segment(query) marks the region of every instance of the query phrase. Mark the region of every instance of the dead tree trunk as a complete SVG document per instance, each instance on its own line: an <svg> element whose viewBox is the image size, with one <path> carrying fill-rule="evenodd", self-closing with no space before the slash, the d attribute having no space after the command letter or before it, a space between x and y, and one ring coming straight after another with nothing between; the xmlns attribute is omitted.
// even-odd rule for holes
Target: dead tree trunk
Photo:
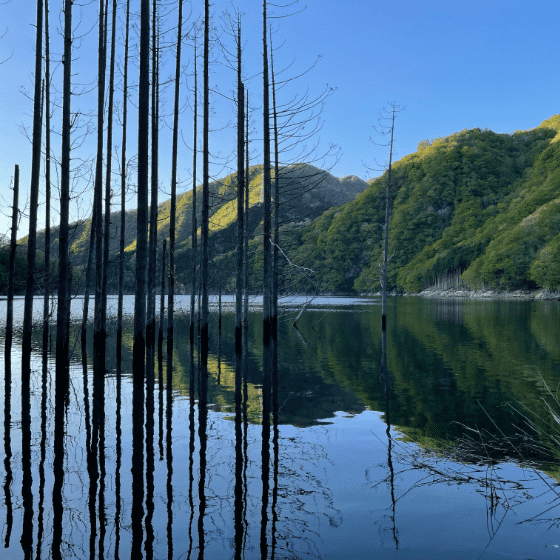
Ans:
<svg viewBox="0 0 560 560"><path fill-rule="evenodd" d="M242 80L241 37L240 15L238 17L237 52L237 128L237 259L236 282L236 304L235 327L235 340L236 360L241 360L242 346L242 326L243 318L242 314L243 292L243 277L244 245L243 241L244 233L244 198L245 190L244 185L245 181L244 172L244 126L245 122L244 111L244 86ZM239 364L239 372L236 371L236 375L241 372Z"/></svg>
<svg viewBox="0 0 560 560"><path fill-rule="evenodd" d="M387 184L385 194L385 214L383 238L383 253L382 276L382 330L386 331L387 297L387 278L388 256L388 246L389 226L390 208L391 186L392 158L394 131L395 116L397 111L396 106L393 105L391 115L390 140L390 154L388 171L387 176Z"/></svg>
<svg viewBox="0 0 560 560"><path fill-rule="evenodd" d="M10 249L8 269L7 315L6 320L6 336L5 345L6 349L11 349L13 333L13 306L15 279L15 265L17 245L17 233L19 194L19 165L15 165L14 176L14 186L12 208L12 219L11 232Z"/></svg>
<svg viewBox="0 0 560 560"><path fill-rule="evenodd" d="M175 264L174 255L175 249L176 203L177 168L178 146L179 110L180 78L181 66L182 24L182 19L183 1L179 0L177 38L175 81L174 116L172 147L172 167L171 190L170 215L170 235L169 258L168 310L167 342L168 352L172 354L174 330L174 302L175 280ZM195 57L195 68L196 66L196 55ZM195 105L195 115L196 113L196 103Z"/></svg>
<svg viewBox="0 0 560 560"><path fill-rule="evenodd" d="M43 312L43 342L45 346L48 340L49 320L49 305L51 285L50 256L51 242L50 215L51 193L51 176L50 178L51 166L50 109L50 53L49 14L49 7L48 0L45 0L45 108L45 148L46 152L45 173L45 223L44 262L44 289Z"/></svg>
<svg viewBox="0 0 560 560"><path fill-rule="evenodd" d="M130 0L127 0L126 15L125 47L124 56L123 83L123 120L122 141L121 164L121 200L119 254L118 298L117 325L117 350L118 362L120 362L122 338L123 323L124 264L125 236L126 218L125 220L126 198L126 173L127 165L126 158L127 128L128 64L129 31L130 23Z"/></svg>
<svg viewBox="0 0 560 560"><path fill-rule="evenodd" d="M267 41L267 2L263 0L263 159L263 193L264 211L263 244L263 410L270 410L271 356L270 341L272 328L271 311L272 288L271 275L272 262L271 245L271 182L270 159L270 129L268 52ZM263 413L262 425L263 429L263 452L266 439L267 446L270 432L270 418Z"/></svg>
<svg viewBox="0 0 560 560"><path fill-rule="evenodd" d="M104 371L104 342L102 293L103 271L103 222L102 217L103 204L103 147L104 118L105 108L104 104L105 98L106 45L105 36L106 31L104 14L105 10L104 0L99 0L98 54L98 62L97 133L97 148L96 171L94 189L95 247L95 297L94 320L94 371L99 372Z"/></svg>
<svg viewBox="0 0 560 560"><path fill-rule="evenodd" d="M149 152L148 136L149 128L149 85L150 25L150 9L149 0L141 1L140 59L139 96L138 111L138 170L137 193L137 239L136 262L136 290L134 324L133 366L135 382L143 385L145 348L146 298L146 280L148 213L148 174Z"/></svg>
<svg viewBox="0 0 560 560"><path fill-rule="evenodd" d="M166 245L167 241L165 238L162 243L162 258L161 279L160 302L160 309L159 313L160 317L159 325L158 338L158 348L160 360L162 356L162 347L164 335L163 330L165 310L165 299L166 277Z"/></svg>
<svg viewBox="0 0 560 560"><path fill-rule="evenodd" d="M22 355L22 387L27 384L30 373L31 342L32 328L33 302L35 283L36 241L37 219L41 157L41 138L42 132L41 99L42 68L43 0L37 0L36 28L35 69L32 150L32 161L30 195L29 232L27 246L27 267L24 309Z"/></svg>
<svg viewBox="0 0 560 560"><path fill-rule="evenodd" d="M243 265L244 269L243 274L244 293L243 312L243 329L245 333L245 339L247 338L248 322L248 304L249 282L249 263L248 240L249 188L250 179L249 170L249 107L248 92L246 92L246 111L245 116L246 120L245 135L245 165L246 169L245 174L245 197L244 212L245 216L244 223L244 260Z"/></svg>
<svg viewBox="0 0 560 560"><path fill-rule="evenodd" d="M59 382L63 383L67 376L69 352L69 310L66 306L70 296L69 235L70 168L71 133L71 84L72 40L72 2L66 2L64 9L64 49L62 133L61 168L59 247L59 265L58 288L57 323L56 355L57 387Z"/></svg>
<svg viewBox="0 0 560 560"><path fill-rule="evenodd" d="M192 236L191 240L192 256L192 282L190 306L190 336L191 348L194 343L195 323L195 299L197 291L197 276L196 272L197 268L197 238L198 234L196 205L197 199L196 189L197 167L197 121L198 113L197 76L197 38L195 35L194 42L194 72L193 131L193 169L192 198Z"/></svg>
<svg viewBox="0 0 560 560"><path fill-rule="evenodd" d="M209 170L209 84L209 0L205 0L204 35L204 47L203 108L203 182L202 215L201 224L201 243L202 247L201 266L202 305L201 314L201 327L200 331L201 343L201 382L200 387L205 399L207 384L208 342L208 327L209 312L208 301L208 273L209 249L208 245L209 239Z"/></svg>
<svg viewBox="0 0 560 560"><path fill-rule="evenodd" d="M151 158L152 160L151 179L150 221L149 230L148 271L148 292L146 338L147 349L149 353L150 372L154 366L155 334L155 308L156 274L157 238L158 192L158 159L159 153L158 148L159 140L158 131L159 125L158 121L159 87L158 55L156 25L157 17L157 0L153 0L152 10L152 25L153 29L152 40L152 128Z"/></svg>
<svg viewBox="0 0 560 560"><path fill-rule="evenodd" d="M113 0L112 9L112 27L109 82L108 117L107 140L107 161L105 191L104 241L103 254L102 295L102 320L101 324L103 336L106 337L107 300L108 292L108 274L110 236L111 191L112 151L113 116L114 98L115 51L116 35L116 22L117 0Z"/></svg>

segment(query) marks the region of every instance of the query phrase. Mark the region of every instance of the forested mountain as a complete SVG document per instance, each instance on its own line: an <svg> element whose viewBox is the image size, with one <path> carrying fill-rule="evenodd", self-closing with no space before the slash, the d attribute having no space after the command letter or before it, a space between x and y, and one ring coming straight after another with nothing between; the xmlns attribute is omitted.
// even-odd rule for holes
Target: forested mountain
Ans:
<svg viewBox="0 0 560 560"><path fill-rule="evenodd" d="M339 179L327 172L307 164L296 164L280 169L280 222L283 228L290 230L311 222L332 206L337 206L354 199L356 195L368 187L366 182L354 176ZM210 286L215 289L220 285L226 290L233 289L235 276L234 261L236 230L236 173L210 183L210 253L212 261L210 265ZM177 282L189 286L191 278L192 190L177 196L176 252ZM91 227L91 219L77 221L71 227L71 262L75 266L73 276L76 290L80 290L84 277ZM250 237L261 246L262 218L261 188L262 182L262 164L250 167L249 178L250 206L248 220ZM126 213L126 231L125 291L134 292L135 284L136 212L132 210ZM110 290L116 290L118 253L120 230L120 212L111 213L112 232L110 246L110 266L114 267L114 273L109 272ZM169 222L170 200L159 204L158 225L158 239L162 240L169 237ZM58 251L58 228L53 228L52 233L54 259ZM197 188L197 216L200 225L202 186ZM37 247L41 252L44 246L44 231L37 234ZM254 266L256 273L260 256L254 250ZM255 290L258 282L258 274L254 279ZM25 245L26 237L17 242ZM161 263L161 254L157 258Z"/></svg>
<svg viewBox="0 0 560 560"><path fill-rule="evenodd" d="M433 284L448 286L460 282L470 289L485 286L508 290L543 287L560 289L560 115L556 115L533 130L498 135L487 129L464 130L448 137L420 142L417 151L394 163L392 177L392 214L390 224L389 287L414 293ZM379 289L379 264L382 258L383 195L387 179L386 174L372 182L368 189L340 208L332 208L293 236L294 250L292 259L316 270L319 289L324 292L366 292Z"/></svg>
<svg viewBox="0 0 560 560"><path fill-rule="evenodd" d="M433 284L445 287L460 284L467 288L491 287L505 290L545 288L560 290L560 115L556 115L533 130L502 134L480 129L464 130L447 137L421 141L417 151L394 163L392 173L392 211L390 227L389 287L400 291L417 292ZM281 170L281 261L283 289L337 293L371 292L379 289L384 194L387 178L386 173L368 184L354 176L339 179L310 165L294 165ZM235 273L236 175L232 174L210 185L211 212L210 223L211 287L233 290ZM262 276L261 234L262 229L261 179L262 165L250 169L250 210L248 215L253 290L258 291ZM190 280L192 191L178 197L176 262L179 282L188 287ZM75 281L80 283L89 243L90 219L74 224L72 248ZM127 213L126 289L134 291L135 211ZM169 200L159 205L158 234L160 241L169 235ZM117 269L119 213L112 214L111 262ZM38 234L38 248L42 249L43 235ZM53 233L56 251L57 229Z"/></svg>

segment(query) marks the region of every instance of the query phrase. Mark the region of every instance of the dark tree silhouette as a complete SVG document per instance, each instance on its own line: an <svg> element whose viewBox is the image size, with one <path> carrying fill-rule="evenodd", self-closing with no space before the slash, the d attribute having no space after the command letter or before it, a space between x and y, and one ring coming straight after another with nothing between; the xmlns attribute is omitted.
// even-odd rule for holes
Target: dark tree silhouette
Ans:
<svg viewBox="0 0 560 560"><path fill-rule="evenodd" d="M57 322L56 357L57 371L57 385L67 375L69 344L69 312L70 280L71 276L69 258L69 220L70 180L71 120L71 84L72 28L72 3L66 1L64 11L64 59L63 84L62 135L60 190L59 259Z"/></svg>
<svg viewBox="0 0 560 560"><path fill-rule="evenodd" d="M50 102L50 45L49 22L49 5L48 0L45 0L45 108L45 179L45 217L44 254L44 289L43 312L43 344L46 345L48 337L49 325L49 303L51 287L50 255L51 247L50 209L51 201L51 167Z"/></svg>
<svg viewBox="0 0 560 560"><path fill-rule="evenodd" d="M120 224L119 255L118 296L117 325L117 352L118 356L117 361L120 362L123 322L123 302L125 246L125 238L126 218L125 214L126 204L126 172L127 168L126 157L127 133L127 119L128 113L127 109L128 93L128 59L129 39L130 17L130 0L127 0L126 9L125 47L124 54L123 83L123 119L121 161L121 201Z"/></svg>
<svg viewBox="0 0 560 560"><path fill-rule="evenodd" d="M175 263L176 207L177 166L178 148L179 104L181 61L182 29L182 19L183 1L179 0L177 36L175 79L174 115L173 126L172 151L172 165L170 215L170 227L169 234L170 238L169 255L168 310L168 320L167 337L168 351L172 352L174 328L174 302L175 280ZM195 69L196 67L196 55L195 57Z"/></svg>
<svg viewBox="0 0 560 560"><path fill-rule="evenodd" d="M23 387L27 384L30 371L33 301L35 286L36 245L37 223L37 218L41 156L42 119L41 114L41 97L43 38L43 0L38 0L37 4L34 91L32 153L30 198L29 231L27 246L27 266L24 311L22 348L22 363Z"/></svg>

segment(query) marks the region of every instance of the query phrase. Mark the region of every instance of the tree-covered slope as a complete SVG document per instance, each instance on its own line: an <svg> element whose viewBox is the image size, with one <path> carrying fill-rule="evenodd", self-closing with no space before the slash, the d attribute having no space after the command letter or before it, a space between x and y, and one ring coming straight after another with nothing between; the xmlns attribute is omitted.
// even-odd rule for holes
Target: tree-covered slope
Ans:
<svg viewBox="0 0 560 560"><path fill-rule="evenodd" d="M507 289L527 287L560 287L560 143L555 141L560 127L560 116L555 116L534 129L510 134L499 134L482 129L464 130L447 137L419 143L418 150L394 164L392 178L392 212L390 226L390 243L389 282L391 287L415 292L435 283L447 284L461 280L472 288L484 285ZM334 292L379 290L383 212L383 199L387 178L385 174L372 182L368 189L341 208L330 210L297 233L295 258L317 271L320 290Z"/></svg>
<svg viewBox="0 0 560 560"><path fill-rule="evenodd" d="M353 199L367 187L367 183L354 175L340 179L325 171L306 164L296 164L280 169L280 184L281 202L279 215L281 224L288 229L301 227L319 216L333 205L340 205ZM216 288L220 283L225 289L235 276L233 260L223 258L230 256L235 249L236 237L236 207L237 179L235 173L209 184L210 197L210 259L211 287ZM185 286L190 283L191 275L192 214L193 196L192 190L177 196L176 241L176 261L177 281ZM71 257L74 270L75 289L80 291L88 251L92 220L86 219L71 224ZM248 220L250 237L255 237L254 244L258 244L262 230L263 213L261 200L262 178L262 164L249 168L249 196L250 206ZM126 211L125 222L125 289L130 292L135 290L136 210ZM113 212L111 216L109 281L111 290L115 291L117 284L117 268L120 233L120 212ZM158 224L159 253L162 240L169 237L170 200L166 200L159 205ZM196 213L200 232L202 189L201 185L197 189ZM52 233L53 247L52 252L56 261L58 246L58 229L54 227ZM38 251L42 251L44 247L44 232L39 232L37 238ZM25 245L26 237L18 242Z"/></svg>

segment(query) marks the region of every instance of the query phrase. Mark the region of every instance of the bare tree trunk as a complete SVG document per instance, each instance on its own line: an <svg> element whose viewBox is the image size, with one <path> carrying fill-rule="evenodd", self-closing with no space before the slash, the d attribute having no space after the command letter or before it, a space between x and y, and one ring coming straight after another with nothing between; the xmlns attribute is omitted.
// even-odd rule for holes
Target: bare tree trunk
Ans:
<svg viewBox="0 0 560 560"><path fill-rule="evenodd" d="M192 252L192 282L190 306L190 338L191 346L194 342L195 322L195 300L197 289L196 273L197 265L197 240L198 232L197 221L196 200L197 196L196 191L197 165L197 130L198 106L197 83L197 38L195 35L194 44L194 94L193 137L193 173L192 200L192 236L191 240Z"/></svg>
<svg viewBox="0 0 560 560"><path fill-rule="evenodd" d="M270 342L272 326L271 315L271 264L271 187L270 160L269 81L267 35L268 30L267 15L267 1L263 0L263 159L263 193L264 211L263 246L263 377L262 400L263 404L262 423L262 448L263 466L261 476L263 489L261 514L262 518L260 540L261 554L267 550L267 525L266 521L268 506L269 482L270 432L271 392L271 351Z"/></svg>
<svg viewBox="0 0 560 560"><path fill-rule="evenodd" d="M35 283L36 242L37 218L41 158L41 141L42 129L41 106L42 61L43 7L43 0L37 0L36 26L35 69L32 151L32 160L30 196L29 231L27 246L27 266L24 311L22 351L22 389L29 383L30 367L33 302Z"/></svg>
<svg viewBox="0 0 560 560"><path fill-rule="evenodd" d="M149 154L148 135L149 131L150 29L150 0L141 0L140 29L140 61L138 116L138 166L137 195L137 239L136 262L136 287L134 325L133 360L133 445L132 458L133 462L132 503L132 535L131 558L142 558L144 503L144 449L143 445L145 356L146 296L146 266L148 211L148 158Z"/></svg>
<svg viewBox="0 0 560 560"><path fill-rule="evenodd" d="M272 293L271 271L272 265L271 242L271 179L270 160L269 85L268 55L267 38L267 2L263 0L263 159L263 197L264 215L263 248L263 355L265 375L269 372L270 360L269 350L271 327L271 305Z"/></svg>
<svg viewBox="0 0 560 560"><path fill-rule="evenodd" d="M137 239L136 262L136 286L133 355L133 365L135 381L143 385L145 348L146 298L146 269L148 214L148 173L149 147L148 142L149 120L149 84L150 24L150 9L149 0L141 1L140 59L139 98L138 113L138 171L137 194Z"/></svg>
<svg viewBox="0 0 560 560"><path fill-rule="evenodd" d="M162 259L161 280L160 303L160 312L159 310L160 319L159 323L158 340L159 356L162 357L162 347L164 335L163 330L165 310L165 306L166 268L166 245L167 241L165 238L162 243Z"/></svg>
<svg viewBox="0 0 560 560"><path fill-rule="evenodd" d="M148 264L148 292L147 313L146 340L150 370L152 372L154 365L155 337L155 309L156 275L157 237L158 191L158 132L159 78L156 24L157 18L157 0L153 0L152 9L152 25L153 29L152 42L152 130L151 157L152 161L151 176L151 191L149 237Z"/></svg>
<svg viewBox="0 0 560 560"><path fill-rule="evenodd" d="M202 257L201 268L202 301L200 334L201 340L201 392L206 396L207 378L208 346L208 320L209 316L208 299L208 272L209 250L208 246L209 228L209 146L208 142L209 136L209 0L205 0L204 35L204 61L203 124L203 190L201 232Z"/></svg>
<svg viewBox="0 0 560 560"><path fill-rule="evenodd" d="M177 38L175 85L174 112L174 117L172 147L172 166L170 220L169 274L168 297L168 316L167 341L168 353L172 354L174 330L174 302L175 280L175 264L174 255L175 249L176 203L177 168L178 146L179 110L180 78L181 66L182 24L182 20L183 0L179 0ZM196 70L196 54L195 56L195 72ZM196 102L195 104L195 116L196 114Z"/></svg>
<svg viewBox="0 0 560 560"><path fill-rule="evenodd" d="M102 218L103 204L103 151L104 113L106 57L106 31L104 15L105 11L104 0L99 0L98 57L97 140L97 149L96 170L94 190L95 248L95 298L94 321L94 372L104 371L104 344L102 292L103 270L103 222Z"/></svg>
<svg viewBox="0 0 560 560"><path fill-rule="evenodd" d="M17 245L17 233L19 194L19 165L15 165L14 176L14 185L12 209L12 219L11 232L10 249L8 271L7 315L6 320L6 341L5 339L6 354L11 350L11 346L13 334L13 305L15 278L15 265Z"/></svg>
<svg viewBox="0 0 560 560"><path fill-rule="evenodd" d="M70 190L70 175L71 125L70 121L71 111L71 83L72 39L72 2L66 2L64 9L64 53L62 128L61 172L59 246L59 266L58 289L57 322L56 361L57 393L59 382L63 384L68 374L69 342L69 310L66 306L70 296L69 283L70 272L69 259L69 212Z"/></svg>
<svg viewBox="0 0 560 560"><path fill-rule="evenodd" d="M388 255L388 243L389 227L390 207L391 185L392 159L394 125L395 121L396 107L393 105L391 117L390 142L390 154L387 178L387 185L385 195L385 214L383 242L382 286L382 330L386 331L387 297L387 277Z"/></svg>
<svg viewBox="0 0 560 560"><path fill-rule="evenodd" d="M43 313L43 342L45 346L48 340L49 320L49 307L51 274L50 267L51 234L50 223L51 185L50 168L51 158L50 119L50 53L49 14L49 7L48 0L45 0L45 98L45 134L46 138L45 145L46 153L45 176L45 223L44 264L44 290Z"/></svg>
<svg viewBox="0 0 560 560"><path fill-rule="evenodd" d="M273 379L276 374L275 364L277 364L277 327L278 305L278 278L279 274L278 267L279 229L280 178L279 163L279 144L277 114L276 97L275 78L273 62L272 31L270 31L270 56L271 68L273 115L274 141L275 148L274 159L275 172L274 183L273 233L272 284L271 310L272 324L272 371Z"/></svg>
<svg viewBox="0 0 560 560"><path fill-rule="evenodd" d="M236 375L240 374L241 368L240 364L242 349L242 326L243 318L242 314L243 292L243 277L244 245L243 241L244 233L244 196L245 192L244 161L244 86L242 80L241 37L241 33L240 16L238 14L237 55L237 87L238 91L237 104L237 214L237 259L236 282L236 305L235 328L235 340L236 360L239 360L239 368L236 368Z"/></svg>
<svg viewBox="0 0 560 560"><path fill-rule="evenodd" d="M126 171L127 167L126 156L127 132L127 116L128 56L130 17L130 0L127 0L126 17L125 45L124 60L123 83L123 121L122 142L121 165L121 202L120 225L119 256L118 299L117 324L117 349L118 361L120 363L123 323L123 302L124 280L124 265L125 233L126 221L125 217L126 201Z"/></svg>
<svg viewBox="0 0 560 560"><path fill-rule="evenodd" d="M248 322L248 304L249 282L249 263L248 240L248 223L249 201L249 185L250 181L249 168L249 105L248 92L246 92L246 105L245 152L245 164L246 168L245 175L245 206L244 211L245 215L244 224L244 260L243 265L244 269L243 276L244 289L243 316L243 328L245 333L245 339L247 338Z"/></svg>
<svg viewBox="0 0 560 560"><path fill-rule="evenodd" d="M101 324L103 337L106 338L106 319L107 315L108 277L110 235L111 191L112 151L113 116L114 100L115 49L116 37L116 24L117 0L113 0L112 9L112 28L109 81L108 119L107 140L107 161L105 191L105 209L104 232L103 263L102 286L102 320Z"/></svg>
<svg viewBox="0 0 560 560"><path fill-rule="evenodd" d="M96 237L95 228L96 222L97 208L94 204L92 215L90 229L90 241L88 251L88 256L86 268L84 297L83 301L82 320L81 333L82 341L84 341L86 336L87 323L88 319L90 290L92 282L93 256L95 251L95 245Z"/></svg>

